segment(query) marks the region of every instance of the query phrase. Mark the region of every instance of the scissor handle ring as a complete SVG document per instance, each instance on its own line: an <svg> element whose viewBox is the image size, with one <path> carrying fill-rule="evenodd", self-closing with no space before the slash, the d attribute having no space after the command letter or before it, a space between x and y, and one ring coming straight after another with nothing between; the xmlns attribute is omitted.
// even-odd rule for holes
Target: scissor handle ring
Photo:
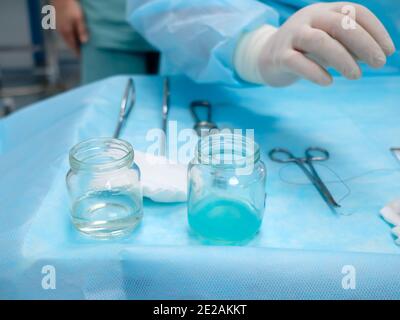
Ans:
<svg viewBox="0 0 400 320"><path fill-rule="evenodd" d="M296 159L292 153L286 149L282 148L273 148L269 153L269 157L272 161L280 163L296 162ZM279 154L286 156L284 157L286 158L282 158L278 156L276 156Z"/></svg>
<svg viewBox="0 0 400 320"><path fill-rule="evenodd" d="M206 121L211 123L211 110L212 106L210 102L206 100L196 100L192 102L191 102L190 106L193 117L194 118L196 122ZM202 121L196 111L197 109L198 108L203 108L207 109L207 119Z"/></svg>
<svg viewBox="0 0 400 320"><path fill-rule="evenodd" d="M329 152L325 149L318 147L308 147L305 152L306 158L307 160L316 161L323 161L328 160L330 156ZM312 155L316 153L321 154L318 156L314 155Z"/></svg>

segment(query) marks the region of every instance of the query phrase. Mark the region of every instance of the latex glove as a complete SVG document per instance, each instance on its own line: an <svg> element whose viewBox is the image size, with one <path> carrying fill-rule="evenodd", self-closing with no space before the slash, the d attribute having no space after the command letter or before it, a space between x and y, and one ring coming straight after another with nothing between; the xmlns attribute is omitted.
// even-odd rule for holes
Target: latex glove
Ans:
<svg viewBox="0 0 400 320"><path fill-rule="evenodd" d="M377 68L384 66L386 62L386 57L394 53L395 48L390 36L380 21L366 8L357 4L342 2L334 3L320 3L308 6L293 15L278 29L268 26L264 26L244 36L238 43L235 54L235 66L239 76L248 81L258 83L264 83L274 86L286 86L303 77L317 84L325 86L331 84L332 78L324 67L331 66L348 79L357 79L362 75L357 60L362 60L372 67ZM354 28L348 28L349 17L342 13L344 6L352 6L355 10Z"/></svg>
<svg viewBox="0 0 400 320"><path fill-rule="evenodd" d="M76 55L80 55L80 45L88 41L88 34L85 23L84 16L81 6L77 0L52 0L52 4L53 4L56 10L56 27L59 32L69 47L73 50Z"/></svg>

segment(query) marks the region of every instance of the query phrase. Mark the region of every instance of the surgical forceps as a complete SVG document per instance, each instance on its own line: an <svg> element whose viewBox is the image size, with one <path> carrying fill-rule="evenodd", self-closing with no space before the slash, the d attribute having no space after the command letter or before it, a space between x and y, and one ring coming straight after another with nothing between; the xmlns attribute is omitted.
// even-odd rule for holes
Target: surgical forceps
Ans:
<svg viewBox="0 0 400 320"><path fill-rule="evenodd" d="M330 192L322 181L314 167L312 163L315 161L324 161L328 160L330 156L328 151L325 149L317 147L310 147L305 150L305 157L303 158L296 157L289 151L287 149L279 148L272 149L269 153L270 160L280 163L294 163L301 168L301 169L307 177L313 184L327 204L332 207L339 208L340 206L335 200Z"/></svg>
<svg viewBox="0 0 400 320"><path fill-rule="evenodd" d="M136 93L135 86L134 82L132 78L129 78L125 90L124 95L121 102L119 116L116 128L113 136L114 138L118 138L120 134L121 130L127 119L136 101Z"/></svg>

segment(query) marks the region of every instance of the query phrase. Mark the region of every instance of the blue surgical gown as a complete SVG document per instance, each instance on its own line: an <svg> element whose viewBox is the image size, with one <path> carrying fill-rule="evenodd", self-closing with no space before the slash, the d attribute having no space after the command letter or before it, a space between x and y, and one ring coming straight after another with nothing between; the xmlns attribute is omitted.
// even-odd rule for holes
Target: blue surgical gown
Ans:
<svg viewBox="0 0 400 320"><path fill-rule="evenodd" d="M240 86L244 84L235 73L232 59L236 44L242 33L256 28L265 23L277 26L300 8L319 1L309 0L266 0L262 1L248 0L128 0L128 20L140 34L163 54L162 73L167 74L184 74L193 80L199 82L213 82L236 86ZM388 29L395 42L400 39L400 7L397 0L364 0L362 1L355 1L368 7L380 18ZM399 51L389 60L389 64L398 72L400 66Z"/></svg>

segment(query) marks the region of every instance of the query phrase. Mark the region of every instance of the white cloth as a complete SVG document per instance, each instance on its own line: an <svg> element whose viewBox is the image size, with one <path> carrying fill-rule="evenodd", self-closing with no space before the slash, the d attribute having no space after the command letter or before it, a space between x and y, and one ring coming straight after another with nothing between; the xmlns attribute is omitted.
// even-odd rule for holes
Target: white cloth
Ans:
<svg viewBox="0 0 400 320"><path fill-rule="evenodd" d="M140 184L139 181L139 176L136 171L127 168L123 168L114 171L109 174L107 173L96 176L92 178L90 189L93 190L116 189L120 188L129 189L138 195L146 197L156 202L162 202L166 203L173 202L185 202L187 198L187 166L180 164L171 164L166 157L155 156L135 150L134 156L134 160L140 171Z"/></svg>
<svg viewBox="0 0 400 320"><path fill-rule="evenodd" d="M391 202L380 211L380 213L383 219L391 225L393 226L392 230L391 230L393 234L397 239L395 240L396 244L400 245L400 199L398 199Z"/></svg>
<svg viewBox="0 0 400 320"><path fill-rule="evenodd" d="M180 164L171 164L166 157L155 156L137 151L135 151L134 159L141 172L141 181L143 196L147 197L156 202L184 202L187 198L187 166Z"/></svg>

